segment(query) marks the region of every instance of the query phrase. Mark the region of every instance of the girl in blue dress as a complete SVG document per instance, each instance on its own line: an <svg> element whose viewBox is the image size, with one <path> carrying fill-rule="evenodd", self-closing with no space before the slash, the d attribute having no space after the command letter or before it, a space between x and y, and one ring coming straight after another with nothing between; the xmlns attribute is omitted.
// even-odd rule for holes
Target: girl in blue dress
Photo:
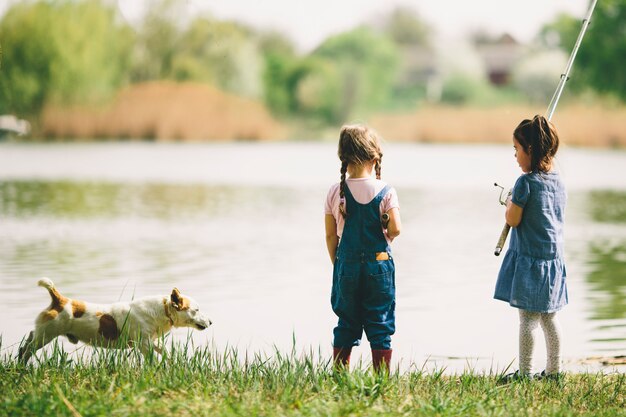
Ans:
<svg viewBox="0 0 626 417"><path fill-rule="evenodd" d="M507 380L532 377L532 359L536 331L540 325L544 333L547 351L547 365L541 376L558 377L560 370L561 330L555 313L568 303L566 279L566 270L563 253L563 218L566 201L566 193L558 173L553 171L553 159L559 147L559 137L554 127L545 117L537 115L532 120L524 119L513 132L513 139L516 159L523 173L516 182L506 205L506 221L512 228L510 243L498 276L494 298L504 301L519 309L520 324L519 331L519 371L506 376Z"/></svg>
<svg viewBox="0 0 626 417"><path fill-rule="evenodd" d="M333 279L331 302L333 310L338 317L338 323L334 330L333 347L333 361L336 367L348 367L352 348L359 345L364 331L371 344L373 369L377 371L384 369L388 372L392 353L391 338L395 331L395 267L391 252L390 242L400 234L400 220L398 200L395 190L380 179L382 152L377 134L372 129L362 125L348 125L341 129L338 152L341 163L341 181L330 188L326 199L325 216L326 243L333 267ZM376 180L371 176L375 170Z"/></svg>

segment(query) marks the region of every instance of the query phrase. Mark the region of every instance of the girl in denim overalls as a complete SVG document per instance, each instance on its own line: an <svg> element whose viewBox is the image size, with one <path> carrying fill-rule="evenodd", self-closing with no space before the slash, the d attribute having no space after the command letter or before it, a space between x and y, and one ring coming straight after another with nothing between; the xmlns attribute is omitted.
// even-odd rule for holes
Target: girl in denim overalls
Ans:
<svg viewBox="0 0 626 417"><path fill-rule="evenodd" d="M560 327L555 313L566 305L568 301L565 264L563 256L563 218L566 201L565 189L558 174L552 170L554 157L558 149L559 139L553 125L542 116L536 116L531 120L523 120L514 131L513 138L517 161L524 174L519 177L514 186L506 210L506 221L512 228L510 244L499 273L494 298L505 301L519 309L520 324L519 331L519 371L504 377L506 381L532 377L532 357L535 340L535 331L540 325L545 336L547 351L547 367L538 377L557 377L560 373Z"/></svg>
<svg viewBox="0 0 626 417"><path fill-rule="evenodd" d="M341 162L341 181L330 188L327 198L325 212L326 241L329 254L334 266L331 302L333 310L338 317L338 323L334 330L333 351L333 361L336 366L348 367L352 347L359 345L364 330L371 346L373 367L377 371L383 367L388 371L391 358L391 336L395 331L395 268L389 244L400 232L400 219L398 202L395 190L380 180L382 152L377 134L369 127L358 125L348 125L341 129L338 150L338 155ZM376 173L376 179L371 178L373 169Z"/></svg>

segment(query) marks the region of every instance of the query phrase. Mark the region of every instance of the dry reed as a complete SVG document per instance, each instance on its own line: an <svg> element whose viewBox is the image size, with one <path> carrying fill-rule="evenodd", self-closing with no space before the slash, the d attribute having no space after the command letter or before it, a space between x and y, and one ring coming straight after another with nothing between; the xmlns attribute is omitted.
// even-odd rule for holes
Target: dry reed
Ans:
<svg viewBox="0 0 626 417"><path fill-rule="evenodd" d="M44 109L41 122L41 134L46 137L84 139L101 138L130 139L179 140L189 141L198 140L256 140L279 139L285 136L285 129L269 113L262 104L256 101L228 94L205 84L161 81L133 85L121 90L109 106L97 107L62 107L49 105Z"/></svg>
<svg viewBox="0 0 626 417"><path fill-rule="evenodd" d="M502 106L495 108L479 108L436 106L429 106L408 114L397 114L377 115L370 119L370 123L389 141L404 141L454 143L506 143L511 141L513 129L524 118L529 118L536 114L542 114L546 109L520 106ZM572 105L558 109L552 120L555 124L564 143L575 146L605 147L620 148L626 147L626 107L619 108L599 106Z"/></svg>

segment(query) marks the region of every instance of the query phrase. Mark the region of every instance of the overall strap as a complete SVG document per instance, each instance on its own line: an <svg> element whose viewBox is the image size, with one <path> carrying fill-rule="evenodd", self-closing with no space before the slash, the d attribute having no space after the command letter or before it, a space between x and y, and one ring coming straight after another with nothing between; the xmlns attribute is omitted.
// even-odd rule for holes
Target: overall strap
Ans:
<svg viewBox="0 0 626 417"><path fill-rule="evenodd" d="M380 204L385 195L389 192L391 186L385 185L370 202L363 204L356 201L349 188L345 191L347 215L344 226L342 237L339 244L339 254L349 256L359 254L361 258L381 252L389 252L390 249L383 233L380 217Z"/></svg>
<svg viewBox="0 0 626 417"><path fill-rule="evenodd" d="M380 203L382 200L387 194L391 188L390 185L386 184L380 192L374 197L370 203L371 204L375 203L380 204Z"/></svg>
<svg viewBox="0 0 626 417"><path fill-rule="evenodd" d="M345 183L344 196L346 199L346 204L348 199L352 202L358 203L352 194L346 181Z"/></svg>
<svg viewBox="0 0 626 417"><path fill-rule="evenodd" d="M353 202L363 206L377 203L379 204L391 188L387 183L373 198L369 203L362 204L357 201L356 200L350 191L350 190L346 182L346 186L344 191L344 195L347 202L348 198Z"/></svg>

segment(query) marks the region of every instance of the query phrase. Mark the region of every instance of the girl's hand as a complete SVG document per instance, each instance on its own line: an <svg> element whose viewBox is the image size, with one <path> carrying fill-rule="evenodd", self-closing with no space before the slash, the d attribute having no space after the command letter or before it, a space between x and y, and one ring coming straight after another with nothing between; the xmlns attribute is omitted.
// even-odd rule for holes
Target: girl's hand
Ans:
<svg viewBox="0 0 626 417"><path fill-rule="evenodd" d="M507 203L505 217L506 222L509 226L513 227L517 227L521 223L523 212L523 208L518 206L511 201L510 197L507 197Z"/></svg>
<svg viewBox="0 0 626 417"><path fill-rule="evenodd" d="M332 263L334 264L339 239L337 235L337 228L336 221L333 215L329 214L325 214L325 223L326 243L328 252Z"/></svg>
<svg viewBox="0 0 626 417"><path fill-rule="evenodd" d="M512 199L512 187L508 192L505 201L505 206L509 207L508 206Z"/></svg>
<svg viewBox="0 0 626 417"><path fill-rule="evenodd" d="M398 208L393 208L387 212L389 219L386 230L386 234L392 242L400 233L401 231L401 222L399 210Z"/></svg>

